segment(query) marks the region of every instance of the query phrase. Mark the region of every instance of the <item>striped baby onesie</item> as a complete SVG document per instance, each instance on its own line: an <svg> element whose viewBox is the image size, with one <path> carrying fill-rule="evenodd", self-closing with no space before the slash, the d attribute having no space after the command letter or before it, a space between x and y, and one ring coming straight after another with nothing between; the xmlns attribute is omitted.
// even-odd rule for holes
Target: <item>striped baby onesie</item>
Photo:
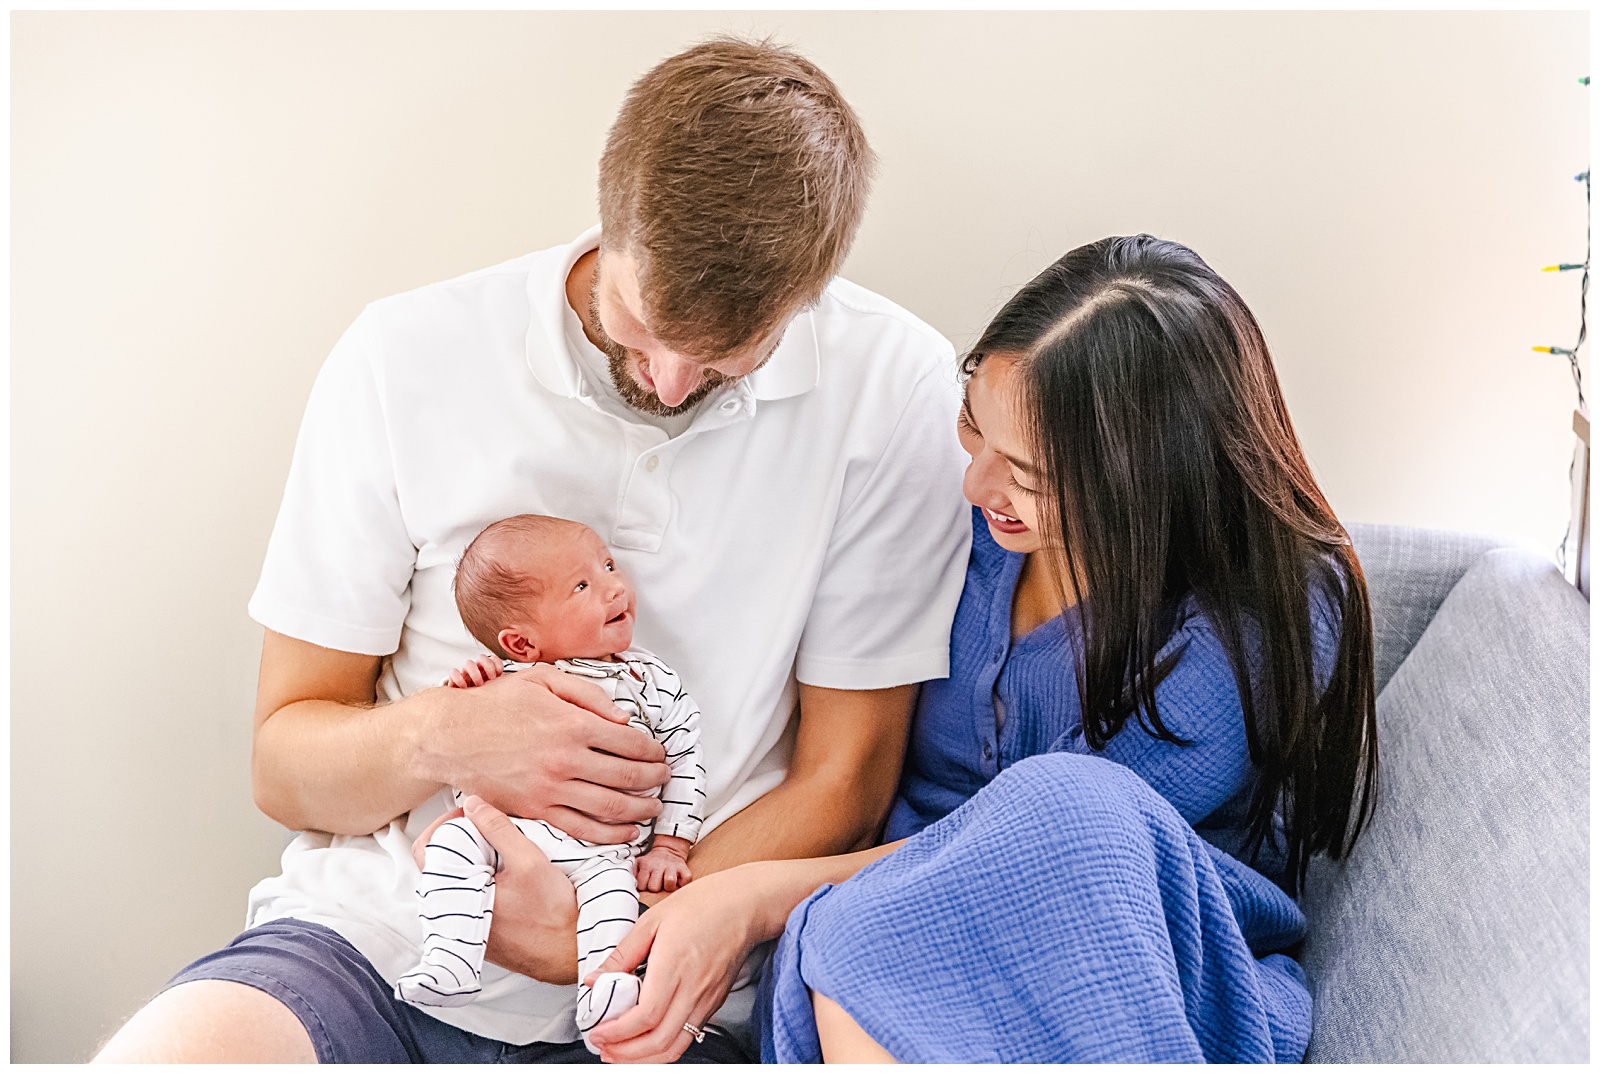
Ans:
<svg viewBox="0 0 1600 1074"><path fill-rule="evenodd" d="M641 837L628 844L595 844L572 837L542 820L510 818L572 881L578 897L577 937L580 981L610 954L637 919L638 905L633 863L654 832L696 841L704 818L705 778L698 742L699 711L672 670L644 649L628 649L615 660L579 659L555 661L557 669L597 681L629 716L629 724L662 742L672 774L667 786L643 793L661 796L663 809L654 822L641 823ZM419 963L396 982L395 997L419 1007L455 1007L469 1005L481 990L482 963L493 912L494 876L499 866L498 855L469 820L462 816L439 826L426 849L424 867L417 885L424 939ZM584 1035L608 1014L606 998L578 985L578 1028ZM534 665L506 661L506 672L522 671Z"/></svg>

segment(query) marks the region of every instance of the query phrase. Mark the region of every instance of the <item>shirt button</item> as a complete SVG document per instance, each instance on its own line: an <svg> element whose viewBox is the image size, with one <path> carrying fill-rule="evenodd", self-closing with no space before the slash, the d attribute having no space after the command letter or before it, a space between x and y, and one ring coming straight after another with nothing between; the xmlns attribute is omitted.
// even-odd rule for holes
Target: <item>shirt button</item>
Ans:
<svg viewBox="0 0 1600 1074"><path fill-rule="evenodd" d="M740 401L731 398L726 400L720 405L720 409L725 413L732 413L740 408Z"/></svg>
<svg viewBox="0 0 1600 1074"><path fill-rule="evenodd" d="M647 472L654 472L659 466L659 456L652 455L645 461L645 468Z"/></svg>
<svg viewBox="0 0 1600 1074"><path fill-rule="evenodd" d="M992 650L992 660L998 662L1002 657L1004 653L1003 647L997 646Z"/></svg>
<svg viewBox="0 0 1600 1074"><path fill-rule="evenodd" d="M983 756L985 760L992 760L993 756L993 749L991 744L985 741L983 748Z"/></svg>

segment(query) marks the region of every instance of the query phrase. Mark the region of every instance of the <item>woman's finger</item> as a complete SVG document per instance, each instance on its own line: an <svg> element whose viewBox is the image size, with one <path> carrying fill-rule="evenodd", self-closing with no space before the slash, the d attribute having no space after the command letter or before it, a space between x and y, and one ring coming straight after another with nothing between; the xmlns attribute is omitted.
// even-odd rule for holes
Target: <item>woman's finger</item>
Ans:
<svg viewBox="0 0 1600 1074"><path fill-rule="evenodd" d="M670 1063L680 1057L694 1038L685 1028L688 1023L704 1027L704 1019L714 1014L714 1007L702 1007L692 989L679 986L668 1004L666 1012L654 1027L639 1035L608 1045L601 1044L602 1054L608 1061ZM616 1019L619 1024L631 1011ZM645 984L648 988L650 975L647 971Z"/></svg>
<svg viewBox="0 0 1600 1074"><path fill-rule="evenodd" d="M589 983L601 973L614 972L633 972L646 958L654 942L658 920L647 914L635 924L596 970L584 982Z"/></svg>
<svg viewBox="0 0 1600 1074"><path fill-rule="evenodd" d="M412 850L413 858L420 872L425 866L425 848L432 839L438 828L448 821L464 815L464 810L458 807L445 813L433 821L413 843Z"/></svg>
<svg viewBox="0 0 1600 1074"><path fill-rule="evenodd" d="M631 1043L641 1035L656 1029L667 1016L680 981L675 968L646 973L637 1005L620 1015L597 1026L590 1034L591 1041L601 1047ZM627 970L629 961L635 968L650 948L647 944L642 951L636 945L629 948L629 954L618 960L619 967ZM625 945L646 922L642 918L625 939ZM616 951L606 965L618 956ZM654 933L652 928L650 935L652 942Z"/></svg>

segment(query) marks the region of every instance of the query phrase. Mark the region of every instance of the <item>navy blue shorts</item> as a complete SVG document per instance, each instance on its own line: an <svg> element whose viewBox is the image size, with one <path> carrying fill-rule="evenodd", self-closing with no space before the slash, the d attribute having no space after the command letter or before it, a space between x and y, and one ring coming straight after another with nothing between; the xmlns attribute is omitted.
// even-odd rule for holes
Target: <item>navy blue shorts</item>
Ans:
<svg viewBox="0 0 1600 1074"><path fill-rule="evenodd" d="M321 1063L598 1063L582 1042L514 1045L486 1038L446 1024L394 998L392 988L348 941L327 927L294 919L280 919L243 932L223 949L200 958L178 973L166 987L197 980L225 980L252 986L283 1002L307 1029ZM704 1042L693 1043L679 1061L691 1063L744 1063L753 1061L731 1037L715 1027L708 1027Z"/></svg>

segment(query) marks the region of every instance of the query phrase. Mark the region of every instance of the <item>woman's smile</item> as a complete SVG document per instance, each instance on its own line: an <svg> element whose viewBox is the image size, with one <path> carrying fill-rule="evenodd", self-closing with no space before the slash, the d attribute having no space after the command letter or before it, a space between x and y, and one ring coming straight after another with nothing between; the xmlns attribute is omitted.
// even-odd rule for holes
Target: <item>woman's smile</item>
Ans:
<svg viewBox="0 0 1600 1074"><path fill-rule="evenodd" d="M995 511L984 506L982 509L991 528L999 532L1012 535L1025 533L1029 531L1029 527L1018 519Z"/></svg>

